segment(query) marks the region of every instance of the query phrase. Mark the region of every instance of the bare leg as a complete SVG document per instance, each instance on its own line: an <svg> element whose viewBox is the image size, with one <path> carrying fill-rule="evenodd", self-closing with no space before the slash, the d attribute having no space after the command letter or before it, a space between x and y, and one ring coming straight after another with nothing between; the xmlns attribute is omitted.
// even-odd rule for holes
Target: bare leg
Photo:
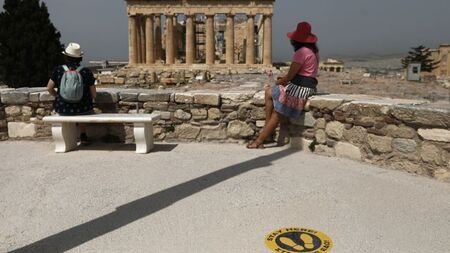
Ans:
<svg viewBox="0 0 450 253"><path fill-rule="evenodd" d="M271 118L272 112L274 109L272 94L272 89L270 86L266 86L265 91L265 115L266 125L270 119Z"/></svg>
<svg viewBox="0 0 450 253"><path fill-rule="evenodd" d="M247 148L257 148L261 147L265 139L274 133L275 130L278 126L282 117L279 113L274 110L273 110L271 114L271 116L255 141L248 145Z"/></svg>

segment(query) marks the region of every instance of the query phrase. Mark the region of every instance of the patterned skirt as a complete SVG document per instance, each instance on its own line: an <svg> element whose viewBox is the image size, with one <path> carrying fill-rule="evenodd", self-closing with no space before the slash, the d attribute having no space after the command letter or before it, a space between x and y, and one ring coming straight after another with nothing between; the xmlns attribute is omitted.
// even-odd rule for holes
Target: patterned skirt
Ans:
<svg viewBox="0 0 450 253"><path fill-rule="evenodd" d="M317 80L314 84L308 81L304 82L305 79L300 78L296 78L289 82L286 86L276 85L272 87L272 95L274 106L274 110L286 117L293 118L298 118L302 115L306 103L308 98L316 93L316 88Z"/></svg>

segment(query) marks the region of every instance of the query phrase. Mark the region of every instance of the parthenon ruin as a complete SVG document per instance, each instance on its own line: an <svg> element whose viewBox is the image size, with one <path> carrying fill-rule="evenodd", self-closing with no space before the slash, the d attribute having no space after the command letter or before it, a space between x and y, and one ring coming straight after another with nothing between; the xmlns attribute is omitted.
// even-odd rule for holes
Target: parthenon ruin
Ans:
<svg viewBox="0 0 450 253"><path fill-rule="evenodd" d="M129 66L152 66L177 67L209 66L230 68L231 67L267 67L272 65L272 20L274 0L230 0L226 1L214 0L126 0L129 20ZM245 26L245 35L238 38L245 41L239 49L235 40L239 37L236 33L237 22Z"/></svg>

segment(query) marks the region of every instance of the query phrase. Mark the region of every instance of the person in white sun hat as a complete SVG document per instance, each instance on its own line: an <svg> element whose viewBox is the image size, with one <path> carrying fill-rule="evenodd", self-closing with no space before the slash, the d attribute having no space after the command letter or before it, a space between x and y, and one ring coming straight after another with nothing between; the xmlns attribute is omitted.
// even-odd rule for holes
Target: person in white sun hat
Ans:
<svg viewBox="0 0 450 253"><path fill-rule="evenodd" d="M89 69L82 66L81 65L83 53L81 47L78 43L69 43L65 50L61 53L65 56L65 64L55 67L47 86L48 91L51 95L55 96L54 107L55 112L62 116L82 115L93 114L93 101L96 97L95 79L93 74ZM80 140L82 144L87 144L86 125L84 124L79 124L80 134Z"/></svg>

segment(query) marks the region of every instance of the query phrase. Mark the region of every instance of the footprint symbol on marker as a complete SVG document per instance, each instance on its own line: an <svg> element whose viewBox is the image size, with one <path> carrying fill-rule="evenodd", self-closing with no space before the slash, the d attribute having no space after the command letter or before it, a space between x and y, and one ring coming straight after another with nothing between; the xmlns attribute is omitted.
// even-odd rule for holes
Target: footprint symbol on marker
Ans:
<svg viewBox="0 0 450 253"><path fill-rule="evenodd" d="M306 234L301 234L300 237L301 241L305 242L304 243L304 247L307 249L313 249L314 247L313 239L310 235Z"/></svg>
<svg viewBox="0 0 450 253"><path fill-rule="evenodd" d="M285 237L281 237L280 240L283 244L287 245L295 249L295 250L302 251L305 249L304 247L295 243L292 239Z"/></svg>

